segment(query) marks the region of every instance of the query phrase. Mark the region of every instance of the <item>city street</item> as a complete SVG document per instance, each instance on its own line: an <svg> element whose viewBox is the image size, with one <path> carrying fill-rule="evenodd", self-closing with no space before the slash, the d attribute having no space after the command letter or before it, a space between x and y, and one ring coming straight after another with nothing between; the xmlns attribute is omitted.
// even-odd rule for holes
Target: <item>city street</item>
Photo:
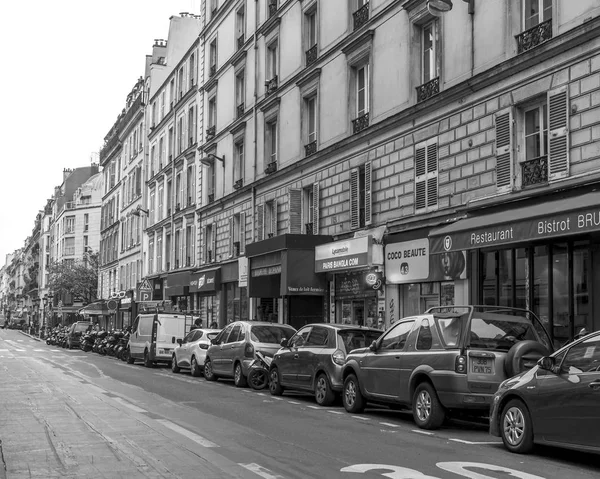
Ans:
<svg viewBox="0 0 600 479"><path fill-rule="evenodd" d="M0 429L1 451L0 478L138 478L353 478L508 478L594 478L600 475L598 456L547 448L538 448L533 455L521 456L506 452L499 439L487 435L487 425L454 421L435 433L418 430L408 413L372 408L359 417L346 413L340 403L330 408L318 407L311 396L288 393L277 399L268 393L236 388L231 381L208 382L185 373L175 375L166 367L147 369L140 364L130 365L113 358L50 346L13 330L0 330Z"/></svg>

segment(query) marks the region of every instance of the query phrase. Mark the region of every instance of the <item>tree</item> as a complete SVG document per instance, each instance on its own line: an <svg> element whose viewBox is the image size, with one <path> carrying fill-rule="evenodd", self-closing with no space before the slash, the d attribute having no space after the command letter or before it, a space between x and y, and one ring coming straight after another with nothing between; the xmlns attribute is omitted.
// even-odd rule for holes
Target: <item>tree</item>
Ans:
<svg viewBox="0 0 600 479"><path fill-rule="evenodd" d="M54 294L62 297L68 294L74 297L80 297L84 303L88 304L97 299L98 277L98 253L87 253L82 260L56 262L49 266L49 274L48 287Z"/></svg>

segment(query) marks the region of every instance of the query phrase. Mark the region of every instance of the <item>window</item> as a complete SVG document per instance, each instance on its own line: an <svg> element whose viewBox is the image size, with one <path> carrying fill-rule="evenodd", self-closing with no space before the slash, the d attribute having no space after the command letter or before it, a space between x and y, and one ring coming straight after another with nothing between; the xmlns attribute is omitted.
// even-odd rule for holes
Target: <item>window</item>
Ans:
<svg viewBox="0 0 600 479"><path fill-rule="evenodd" d="M524 117L525 129L524 133L525 141L525 160L531 160L538 157L545 156L547 147L548 136L547 121L547 105L545 101L540 105L535 105L529 108L524 111Z"/></svg>
<svg viewBox="0 0 600 479"><path fill-rule="evenodd" d="M215 38L210 42L209 51L210 64L209 68L209 77L213 77L216 73L217 67L217 39Z"/></svg>
<svg viewBox="0 0 600 479"><path fill-rule="evenodd" d="M148 218L150 226L151 225L155 223L155 191L151 190L150 194L149 203L149 213Z"/></svg>
<svg viewBox="0 0 600 479"><path fill-rule="evenodd" d="M365 0L355 0L355 9L353 13L353 26L354 30L356 30L363 26L369 19L369 1Z"/></svg>
<svg viewBox="0 0 600 479"><path fill-rule="evenodd" d="M204 262L208 263L216 261L216 223L205 226L204 237Z"/></svg>
<svg viewBox="0 0 600 479"><path fill-rule="evenodd" d="M84 215L84 232L87 232L89 229L89 215L90 214L86 213Z"/></svg>
<svg viewBox="0 0 600 479"><path fill-rule="evenodd" d="M163 270L162 257L163 253L162 242L162 231L161 231L157 233L156 238L156 271L159 272Z"/></svg>
<svg viewBox="0 0 600 479"><path fill-rule="evenodd" d="M309 156L315 153L317 149L317 96L316 94L304 99L304 124L306 129L305 148L305 155Z"/></svg>
<svg viewBox="0 0 600 479"><path fill-rule="evenodd" d="M243 46L245 38L245 7L243 6L237 10L236 15L236 32L237 48L239 49Z"/></svg>
<svg viewBox="0 0 600 479"><path fill-rule="evenodd" d="M437 137L428 141L416 145L415 150L415 211L437 209L438 203L438 152Z"/></svg>
<svg viewBox="0 0 600 479"><path fill-rule="evenodd" d="M182 261L181 263L182 257L182 245L181 230L179 227L175 232L175 268L179 268L183 266Z"/></svg>
<svg viewBox="0 0 600 479"><path fill-rule="evenodd" d="M561 365L561 374L579 374L591 372L597 374L600 370L600 336L595 336L570 348Z"/></svg>
<svg viewBox="0 0 600 479"><path fill-rule="evenodd" d="M171 79L169 87L170 91L170 105L171 111L174 107L175 102L176 104L175 89L175 78Z"/></svg>
<svg viewBox="0 0 600 479"><path fill-rule="evenodd" d="M420 77L417 82L417 102L426 100L440 91L440 80L439 82L440 70L439 39L439 25L437 20L430 21L431 16L427 18L419 27L420 39Z"/></svg>
<svg viewBox="0 0 600 479"><path fill-rule="evenodd" d="M278 71L278 39L270 43L267 48L267 53L266 57L267 61L266 70L266 79L269 81L275 80L275 88L276 86Z"/></svg>
<svg viewBox="0 0 600 479"><path fill-rule="evenodd" d="M154 239L151 239L149 242L148 264L148 273L150 274L154 273Z"/></svg>
<svg viewBox="0 0 600 479"><path fill-rule="evenodd" d="M245 152L244 143L244 137L241 140L235 143L234 148L234 188L236 183L239 187L243 186L244 170L245 166L244 159Z"/></svg>
<svg viewBox="0 0 600 479"><path fill-rule="evenodd" d="M277 235L277 223L278 219L277 206L277 201L274 199L265 203L264 216L265 214L264 224L266 237L271 237Z"/></svg>
<svg viewBox="0 0 600 479"><path fill-rule="evenodd" d="M156 100L152 105L152 123L151 130L155 128L157 121L157 115Z"/></svg>
<svg viewBox="0 0 600 479"><path fill-rule="evenodd" d="M196 139L196 109L192 105L188 111L188 120L189 136L189 140L188 147L191 147L195 143Z"/></svg>
<svg viewBox="0 0 600 479"><path fill-rule="evenodd" d="M179 98L182 98L184 93L184 69L185 68L181 67L178 72L178 86Z"/></svg>
<svg viewBox="0 0 600 479"><path fill-rule="evenodd" d="M315 2L315 6L304 14L304 18L305 60L307 66L314 62L317 58L318 49L317 40L318 25L317 18L317 6Z"/></svg>
<svg viewBox="0 0 600 479"><path fill-rule="evenodd" d="M150 176L151 178L155 175L156 171L156 149L155 145L152 145L151 149L150 158Z"/></svg>
<svg viewBox="0 0 600 479"><path fill-rule="evenodd" d="M303 328L294 335L289 342L289 346L295 348L301 347L305 345L308 339L310 333L312 329L312 326L308 326Z"/></svg>
<svg viewBox="0 0 600 479"><path fill-rule="evenodd" d="M75 233L75 218L74 216L70 216L65 218L65 221L64 234L71 234Z"/></svg>
<svg viewBox="0 0 600 479"><path fill-rule="evenodd" d="M277 160L278 126L278 122L276 117L266 123L265 152L265 156L269 165L276 164Z"/></svg>
<svg viewBox="0 0 600 479"><path fill-rule="evenodd" d="M165 115L166 92L166 91L163 90L161 94L160 109L160 121L161 119L161 122Z"/></svg>
<svg viewBox="0 0 600 479"><path fill-rule="evenodd" d="M215 127L216 127L217 107L217 100L216 95L214 95L209 99L208 110L208 123L209 129ZM212 134L214 135L214 131Z"/></svg>
<svg viewBox="0 0 600 479"><path fill-rule="evenodd" d="M174 131L172 126L170 126L168 132L168 141L169 160L170 162L173 158L174 148Z"/></svg>
<svg viewBox="0 0 600 479"><path fill-rule="evenodd" d="M236 75L235 84L236 110L236 117L238 118L242 116L245 110L245 72L242 68Z"/></svg>
<svg viewBox="0 0 600 479"><path fill-rule="evenodd" d="M213 160L207 167L207 181L208 203L214 201L216 185L216 166Z"/></svg>
<svg viewBox="0 0 600 479"><path fill-rule="evenodd" d="M320 200L319 183L317 181L309 187L301 189L290 188L288 192L288 203L289 217L288 221L289 229L289 233L298 234L319 234L319 212Z"/></svg>
<svg viewBox="0 0 600 479"><path fill-rule="evenodd" d="M167 271L171 270L171 234L169 231L165 236L165 249L164 254L166 266L165 269Z"/></svg>
<svg viewBox="0 0 600 479"><path fill-rule="evenodd" d="M161 182L158 186L157 192L158 199L157 204L158 202L157 215L157 221L161 221L164 217L164 186Z"/></svg>
<svg viewBox="0 0 600 479"><path fill-rule="evenodd" d="M229 238L229 257L237 257L245 250L245 213L242 212L229 218L229 230L228 234Z"/></svg>
<svg viewBox="0 0 600 479"><path fill-rule="evenodd" d="M71 256L75 255L75 238L73 237L69 237L64 239L64 252L63 254L67 256Z"/></svg>
<svg viewBox="0 0 600 479"><path fill-rule="evenodd" d="M523 0L523 6L524 10L523 14L524 26L524 30L528 30L533 27L552 18L552 0Z"/></svg>
<svg viewBox="0 0 600 479"><path fill-rule="evenodd" d="M166 196L167 204L167 216L170 216L172 213L172 200L173 202L172 193L173 195L172 188L172 181L170 178L167 182L167 189L166 193L167 197Z"/></svg>
<svg viewBox="0 0 600 479"><path fill-rule="evenodd" d="M313 327L311 332L306 343L306 346L313 347L328 347L329 332L328 328L316 326Z"/></svg>
<svg viewBox="0 0 600 479"><path fill-rule="evenodd" d="M195 82L195 55L193 52L190 56L189 63L190 81L189 85L190 89L194 86Z"/></svg>
<svg viewBox="0 0 600 479"><path fill-rule="evenodd" d="M367 162L358 168L351 169L350 176L350 213L351 229L357 229L372 224L372 166L371 162Z"/></svg>
<svg viewBox="0 0 600 479"><path fill-rule="evenodd" d="M383 336L379 346L381 350L390 350L399 351L404 349L407 338L414 325L414 321L407 321L399 323Z"/></svg>
<svg viewBox="0 0 600 479"><path fill-rule="evenodd" d="M193 226L189 224L186 228L186 235L185 242L186 240L185 251L186 255L185 266L190 266L195 263L194 250L194 241Z"/></svg>
<svg viewBox="0 0 600 479"><path fill-rule="evenodd" d="M185 124L183 116L181 116L178 121L177 134L177 153L180 155L185 148L185 132L184 128Z"/></svg>
<svg viewBox="0 0 600 479"><path fill-rule="evenodd" d="M187 196L187 201L186 205L189 206L196 202L194 201L195 195L195 180L194 169L193 165L189 165L187 169L186 179L187 183L186 182Z"/></svg>
<svg viewBox="0 0 600 479"><path fill-rule="evenodd" d="M158 171L161 171L164 165L165 148L164 141L164 136L162 136L159 140L158 162Z"/></svg>
<svg viewBox="0 0 600 479"><path fill-rule="evenodd" d="M176 211L180 210L180 209L182 205L182 188L183 188L181 176L181 171L176 174L175 184L176 192L175 190L176 198Z"/></svg>

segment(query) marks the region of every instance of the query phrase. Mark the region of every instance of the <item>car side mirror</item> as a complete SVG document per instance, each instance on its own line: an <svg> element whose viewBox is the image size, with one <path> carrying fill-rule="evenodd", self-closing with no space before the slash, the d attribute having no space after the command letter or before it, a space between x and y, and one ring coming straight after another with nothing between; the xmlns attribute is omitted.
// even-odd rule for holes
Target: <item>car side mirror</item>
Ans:
<svg viewBox="0 0 600 479"><path fill-rule="evenodd" d="M550 371L554 372L555 365L555 361L553 357L543 357L538 361L538 365L541 369Z"/></svg>
<svg viewBox="0 0 600 479"><path fill-rule="evenodd" d="M374 352L377 350L377 341L374 341L370 344L369 349Z"/></svg>
<svg viewBox="0 0 600 479"><path fill-rule="evenodd" d="M183 342L182 339L177 339L177 343L180 347L181 346Z"/></svg>
<svg viewBox="0 0 600 479"><path fill-rule="evenodd" d="M288 347L289 344L287 339L285 338L283 338L280 343L280 346L284 348Z"/></svg>
<svg viewBox="0 0 600 479"><path fill-rule="evenodd" d="M218 344L217 339L218 338L214 338L210 340L211 344L214 345Z"/></svg>

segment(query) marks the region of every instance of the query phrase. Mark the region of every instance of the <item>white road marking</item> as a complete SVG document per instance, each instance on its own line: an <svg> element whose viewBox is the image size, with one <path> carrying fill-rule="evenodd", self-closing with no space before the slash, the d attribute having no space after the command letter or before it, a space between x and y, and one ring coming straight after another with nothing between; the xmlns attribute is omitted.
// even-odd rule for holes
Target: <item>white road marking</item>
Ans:
<svg viewBox="0 0 600 479"><path fill-rule="evenodd" d="M399 425L391 423L385 422L380 422L380 424L386 426L396 428L400 427Z"/></svg>
<svg viewBox="0 0 600 479"><path fill-rule="evenodd" d="M157 422L170 429L190 439L200 445L204 447L211 448L219 447L219 446L203 437L192 432L182 427L167 420L161 419L157 419Z"/></svg>
<svg viewBox="0 0 600 479"><path fill-rule="evenodd" d="M272 398L279 401L283 401L284 399L280 397L274 397Z"/></svg>
<svg viewBox="0 0 600 479"><path fill-rule="evenodd" d="M286 401L291 404L297 405L301 404L300 402L292 401Z"/></svg>
<svg viewBox="0 0 600 479"><path fill-rule="evenodd" d="M41 349L35 349L32 351L37 352L42 352L46 350Z"/></svg>
<svg viewBox="0 0 600 479"><path fill-rule="evenodd" d="M321 407L317 406L308 405L307 407L313 409L321 409Z"/></svg>
<svg viewBox="0 0 600 479"><path fill-rule="evenodd" d="M411 431L413 432L426 435L433 436L434 434L434 433L417 429L415 429Z"/></svg>
<svg viewBox="0 0 600 479"><path fill-rule="evenodd" d="M257 395L261 396L265 396L265 394L263 393L257 393Z"/></svg>
<svg viewBox="0 0 600 479"><path fill-rule="evenodd" d="M0 352L7 352L10 350L8 349L0 349Z"/></svg>
<svg viewBox="0 0 600 479"><path fill-rule="evenodd" d="M371 419L367 417L353 415L352 417L356 419L359 419L364 421L368 421Z"/></svg>
<svg viewBox="0 0 600 479"><path fill-rule="evenodd" d="M24 352L27 350L23 349L16 349L14 351L20 352Z"/></svg>
<svg viewBox="0 0 600 479"><path fill-rule="evenodd" d="M61 350L56 349L52 349L49 351L54 352L58 352Z"/></svg>
<svg viewBox="0 0 600 479"><path fill-rule="evenodd" d="M278 475L267 469L255 463L245 464L239 464L239 465L265 479L283 479L283 476Z"/></svg>
<svg viewBox="0 0 600 479"><path fill-rule="evenodd" d="M117 397L118 398L112 398L116 401L126 407L136 412L141 413L146 413L147 411L137 406L126 401L121 398Z"/></svg>
<svg viewBox="0 0 600 479"><path fill-rule="evenodd" d="M17 339L18 342L22 342L25 340L21 339Z"/></svg>
<svg viewBox="0 0 600 479"><path fill-rule="evenodd" d="M471 441L459 439L451 438L448 440L455 442L471 445L486 445L501 444L501 442L497 441Z"/></svg>
<svg viewBox="0 0 600 479"><path fill-rule="evenodd" d="M340 415L344 414L344 413L337 411L331 410L326 411L333 414L337 414Z"/></svg>

